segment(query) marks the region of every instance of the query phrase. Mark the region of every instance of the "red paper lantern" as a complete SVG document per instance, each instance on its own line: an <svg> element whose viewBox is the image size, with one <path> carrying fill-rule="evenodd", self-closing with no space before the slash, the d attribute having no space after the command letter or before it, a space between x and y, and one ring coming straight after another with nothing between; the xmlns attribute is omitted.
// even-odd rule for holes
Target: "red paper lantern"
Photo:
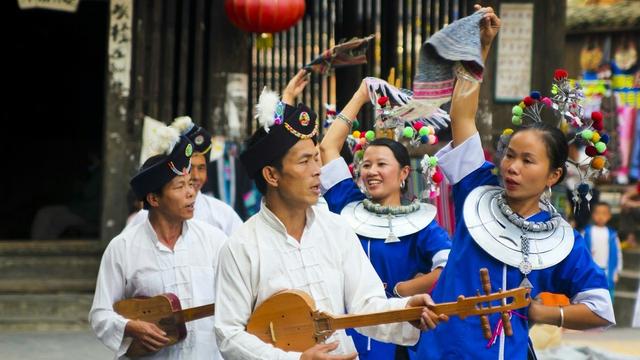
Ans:
<svg viewBox="0 0 640 360"><path fill-rule="evenodd" d="M303 16L305 12L305 0L225 0L225 10L228 17L233 24L241 29L249 32L262 33L273 33L285 30L297 23Z"/></svg>

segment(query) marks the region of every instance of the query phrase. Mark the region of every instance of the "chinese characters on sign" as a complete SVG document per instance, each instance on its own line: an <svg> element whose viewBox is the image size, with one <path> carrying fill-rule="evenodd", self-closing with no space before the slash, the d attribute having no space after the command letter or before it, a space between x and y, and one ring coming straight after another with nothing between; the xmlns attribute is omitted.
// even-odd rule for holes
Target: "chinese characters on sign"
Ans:
<svg viewBox="0 0 640 360"><path fill-rule="evenodd" d="M501 28L498 37L495 95L496 100L515 101L529 95L531 84L531 70L533 38L533 25L534 7L533 3L503 3L500 7Z"/></svg>
<svg viewBox="0 0 640 360"><path fill-rule="evenodd" d="M109 67L111 87L117 89L120 96L126 97L129 95L130 83L131 53L132 31L132 10L133 0L111 0L110 5L109 45Z"/></svg>

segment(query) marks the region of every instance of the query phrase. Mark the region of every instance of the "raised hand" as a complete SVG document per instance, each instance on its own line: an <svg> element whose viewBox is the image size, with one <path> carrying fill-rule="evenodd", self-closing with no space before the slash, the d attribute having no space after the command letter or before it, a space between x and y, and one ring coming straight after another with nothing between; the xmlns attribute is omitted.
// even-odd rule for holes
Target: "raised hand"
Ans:
<svg viewBox="0 0 640 360"><path fill-rule="evenodd" d="M306 70L301 69L289 82L283 92L282 97L282 101L287 104L292 106L296 106L296 99L302 92L309 81Z"/></svg>
<svg viewBox="0 0 640 360"><path fill-rule="evenodd" d="M345 355L332 355L328 353L334 350L338 347L338 342L333 342L326 344L318 344L308 349L301 355L300 360L321 360L325 359L330 360L351 360L356 358L358 354L354 353Z"/></svg>
<svg viewBox="0 0 640 360"><path fill-rule="evenodd" d="M499 18L495 13L492 7L483 7L477 3L473 8L477 11L482 9L485 13L482 20L480 24L481 28L481 33L480 34L481 38L481 42L483 49L489 48L491 45L500 28L501 22Z"/></svg>

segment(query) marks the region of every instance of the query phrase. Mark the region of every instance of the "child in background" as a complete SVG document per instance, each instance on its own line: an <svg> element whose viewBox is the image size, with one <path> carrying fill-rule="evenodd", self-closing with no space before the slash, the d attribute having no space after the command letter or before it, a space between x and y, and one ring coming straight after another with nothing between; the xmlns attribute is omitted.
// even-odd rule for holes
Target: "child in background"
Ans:
<svg viewBox="0 0 640 360"><path fill-rule="evenodd" d="M612 301L614 300L614 292L615 284L618 280L618 275L622 268L622 260L620 242L616 231L607 225L611 218L611 209L609 204L604 202L598 202L592 207L591 224L587 225L584 230L584 238L588 247L591 251L594 262L602 268L606 273Z"/></svg>

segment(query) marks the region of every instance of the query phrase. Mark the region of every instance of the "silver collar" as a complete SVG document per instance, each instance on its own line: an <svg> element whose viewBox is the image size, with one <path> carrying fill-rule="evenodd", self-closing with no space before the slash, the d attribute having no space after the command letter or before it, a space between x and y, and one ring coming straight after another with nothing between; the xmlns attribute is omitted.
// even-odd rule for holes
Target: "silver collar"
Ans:
<svg viewBox="0 0 640 360"><path fill-rule="evenodd" d="M361 201L357 201L350 203L341 210L341 215L345 217L355 232L359 235L377 239L386 239L386 242L396 242L400 241L397 237L413 234L427 227L435 217L437 211L434 205L423 203L420 204L420 208L416 211L408 214L398 215L381 215L370 212L365 209Z"/></svg>
<svg viewBox="0 0 640 360"><path fill-rule="evenodd" d="M495 186L482 186L475 189L470 193L465 201L463 212L464 219L470 234L475 242L486 252L498 260L508 265L518 268L522 262L523 256L521 249L521 238L523 231L507 219L499 209L495 195L503 189ZM564 219L559 218L556 226L553 230L536 232L527 231L526 235L529 241L529 256L532 270L544 269L555 265L562 261L570 252L573 247L574 239L574 233L572 228Z"/></svg>

